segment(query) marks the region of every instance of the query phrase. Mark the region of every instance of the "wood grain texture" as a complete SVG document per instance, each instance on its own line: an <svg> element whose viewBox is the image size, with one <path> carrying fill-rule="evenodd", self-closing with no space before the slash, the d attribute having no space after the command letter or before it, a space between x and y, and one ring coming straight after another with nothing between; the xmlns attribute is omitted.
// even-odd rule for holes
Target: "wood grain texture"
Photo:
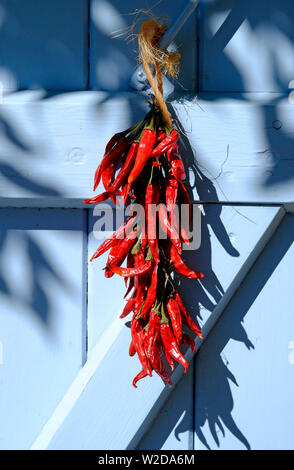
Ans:
<svg viewBox="0 0 294 470"><path fill-rule="evenodd" d="M202 0L199 9L199 86L201 91L224 92L287 92L289 85L294 76L294 41L293 28L294 8L293 3L288 0L282 0L278 2L271 0L248 1L236 0Z"/></svg>
<svg viewBox="0 0 294 470"><path fill-rule="evenodd" d="M101 318L96 325L101 336L97 343L90 352L90 362L85 386L81 386L79 391L75 385L72 395L62 405L67 411L64 415L62 409L56 413L52 422L42 430L33 448L61 449L65 448L98 449L116 449L135 448L152 423L171 389L165 387L157 376L139 383L139 390L132 389L131 380L140 368L137 358L130 359L127 353L130 337L129 327L119 320L115 320L107 327L108 321ZM190 281L190 310L194 318L202 315L202 322L207 324L207 317L202 308L213 311L215 321L221 312L216 312L217 304L221 303L222 295L226 293L221 290L216 276L224 276L223 290L229 290L231 297L263 247L264 241L276 227L279 208L241 207L242 215L235 216L235 209L227 207L224 212L228 211L228 217L222 217L225 225L223 234L217 229L211 231L211 238L206 235L206 240L211 240L211 247L205 246L205 252L209 255L204 259L198 252L199 263L197 257L189 262L192 268L198 267L200 260L208 281L202 285L197 281ZM113 282L104 278L100 271L101 280L96 287L99 298L98 309L107 317L107 312L103 305L108 305L104 295L104 284ZM162 442L173 443L173 429L176 422L172 420L172 427L165 432ZM180 367L173 378L177 382L183 373ZM234 233L234 240L230 243L224 234ZM98 299L96 292L89 290L89 304L91 304L91 295ZM212 326L212 322L203 331L207 333ZM237 248L240 254L239 258L235 257ZM113 433L113 421L117 432ZM102 336L101 330L106 327ZM189 414L189 403L186 405ZM181 290L186 287L182 283ZM95 328L94 322L91 327ZM189 430L184 428L185 433Z"/></svg>
<svg viewBox="0 0 294 470"><path fill-rule="evenodd" d="M27 449L35 439L61 399L83 363L85 342L82 337L84 320L85 286L83 282L84 248L85 217L82 210L0 209L0 253L1 263L0 286L0 339L2 347L3 357L0 367L0 449Z"/></svg>
<svg viewBox="0 0 294 470"><path fill-rule="evenodd" d="M1 171L0 186L1 204L16 204L21 197L26 204L57 205L62 201L67 205L77 206L86 197L92 195L93 174L102 156L107 141L115 132L126 128L141 118L147 110L143 95L132 93L111 94L100 92L88 92L61 94L50 98L42 96L41 92L24 92L6 96L0 110L2 125L0 129L0 167ZM246 100L239 94L227 99L217 94L203 94L196 99L195 95L175 96L172 103L175 116L186 130L188 139L181 138L181 149L191 185L196 200L215 202L234 202L281 203L294 201L293 186L294 168L293 141L294 108L285 95L262 94L246 96Z"/></svg>
<svg viewBox="0 0 294 470"><path fill-rule="evenodd" d="M196 363L195 401L196 422L195 449L227 449L278 450L293 449L293 402L292 398L294 382L293 367L294 331L292 278L294 219L293 215L286 215L272 238L250 271L199 352Z"/></svg>
<svg viewBox="0 0 294 470"><path fill-rule="evenodd" d="M90 31L90 87L97 90L120 91L130 89L129 81L137 65L137 41L131 42L126 41L127 35L115 37L115 32L122 33L137 20L140 24L151 15L134 15L133 12L141 10L146 11L151 9L152 13L170 26L186 5L186 1L182 0L175 2L170 2L166 0L155 2L148 0L129 0L125 3L118 0L91 0L90 19L91 24ZM177 81L172 82L175 89L195 90L197 73L196 52L196 17L194 13L180 32L171 48L180 52L181 56L181 70Z"/></svg>
<svg viewBox="0 0 294 470"><path fill-rule="evenodd" d="M60 0L56 2L49 0L41 0L37 2L33 0L2 0L0 7L0 18L1 22L0 37L0 81L4 90L30 89L36 89L40 88L58 90L81 90L87 86L88 74L88 50L88 13L87 0Z"/></svg>

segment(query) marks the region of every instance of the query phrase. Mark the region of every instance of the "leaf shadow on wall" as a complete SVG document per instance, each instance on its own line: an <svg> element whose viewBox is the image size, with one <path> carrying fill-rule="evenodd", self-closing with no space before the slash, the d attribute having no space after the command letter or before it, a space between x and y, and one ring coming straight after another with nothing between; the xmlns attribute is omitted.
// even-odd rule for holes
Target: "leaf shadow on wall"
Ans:
<svg viewBox="0 0 294 470"><path fill-rule="evenodd" d="M266 167L266 171L261 176L261 184L265 187L271 187L294 179L293 151L294 141L292 130L287 130L283 124L284 115L283 107L287 99L285 95L293 85L294 61L294 4L286 0L277 1L273 0L262 0L258 2L244 2L240 0L210 0L205 2L198 8L201 12L201 20L199 24L200 47L199 56L200 81L199 86L200 91L205 93L205 100L212 101L223 100L227 98L247 101L250 97L245 92L270 92L272 96L267 96L267 104L259 104L260 118L260 124L257 131L261 134L260 142L264 141L264 147L261 152L256 152L256 165Z"/></svg>

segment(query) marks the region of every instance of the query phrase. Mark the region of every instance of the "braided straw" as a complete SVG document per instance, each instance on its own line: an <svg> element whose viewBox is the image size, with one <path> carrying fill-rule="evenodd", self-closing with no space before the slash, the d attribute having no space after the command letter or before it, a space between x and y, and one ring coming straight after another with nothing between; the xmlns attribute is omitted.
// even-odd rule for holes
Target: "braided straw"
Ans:
<svg viewBox="0 0 294 470"><path fill-rule="evenodd" d="M164 49L160 49L159 43L163 35L167 29L166 25L160 25L154 20L148 20L142 24L138 35L139 49L139 60L143 65L147 78L154 92L158 106L161 110L164 119L169 129L172 130L172 121L163 96L162 73L171 75L172 77L176 77L178 73L180 54L176 52L169 52ZM156 74L157 82L151 71L150 65L154 67Z"/></svg>

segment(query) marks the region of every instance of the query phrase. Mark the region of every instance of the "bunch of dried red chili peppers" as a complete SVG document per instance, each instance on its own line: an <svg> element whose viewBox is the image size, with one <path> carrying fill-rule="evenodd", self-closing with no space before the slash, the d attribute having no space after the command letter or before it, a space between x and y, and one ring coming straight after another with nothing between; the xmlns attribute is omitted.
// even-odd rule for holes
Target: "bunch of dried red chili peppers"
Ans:
<svg viewBox="0 0 294 470"><path fill-rule="evenodd" d="M159 109L153 105L150 111L141 122L125 131L114 135L107 145L103 159L96 171L94 181L94 191L102 178L105 192L85 201L85 203L98 203L109 198L116 204L118 196L122 197L124 204L128 206L134 202L144 207L144 217L140 214L129 216L125 223L109 238L104 241L92 257L91 261L110 249L105 269L105 277L111 277L116 273L124 278L127 289L125 296L127 300L121 316L122 319L132 312L131 329L132 338L129 350L130 357L137 354L143 368L133 380L134 388L139 380L155 371L163 380L172 385L167 368L174 371L174 360L179 362L187 372L188 364L180 349L182 344L189 344L194 354L196 349L193 338L182 330L184 325L202 339L201 331L188 314L178 293L174 286L173 273L175 271L189 278L199 279L204 275L188 268L181 258L182 242L189 243L187 227L180 227L175 208L182 204L187 204L191 207L189 195L183 183L186 177L184 168L177 145L178 133L176 129L168 131L162 119ZM163 240L157 235L157 223L164 235ZM126 259L126 268L122 266Z"/></svg>

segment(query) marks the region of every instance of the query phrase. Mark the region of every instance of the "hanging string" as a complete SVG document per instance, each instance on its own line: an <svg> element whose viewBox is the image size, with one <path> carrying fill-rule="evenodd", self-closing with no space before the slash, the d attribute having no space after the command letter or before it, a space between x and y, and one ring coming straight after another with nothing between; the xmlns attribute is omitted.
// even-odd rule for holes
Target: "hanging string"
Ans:
<svg viewBox="0 0 294 470"><path fill-rule="evenodd" d="M153 90L157 104L161 111L167 126L171 131L172 127L172 122L163 94L162 72L173 77L177 77L179 66L180 54L176 52L170 52L165 49L161 49L159 45L161 39L167 28L166 24L160 25L154 20L148 20L142 24L138 35L139 51L139 62L143 64L146 76ZM155 69L156 80L153 74L151 67Z"/></svg>

